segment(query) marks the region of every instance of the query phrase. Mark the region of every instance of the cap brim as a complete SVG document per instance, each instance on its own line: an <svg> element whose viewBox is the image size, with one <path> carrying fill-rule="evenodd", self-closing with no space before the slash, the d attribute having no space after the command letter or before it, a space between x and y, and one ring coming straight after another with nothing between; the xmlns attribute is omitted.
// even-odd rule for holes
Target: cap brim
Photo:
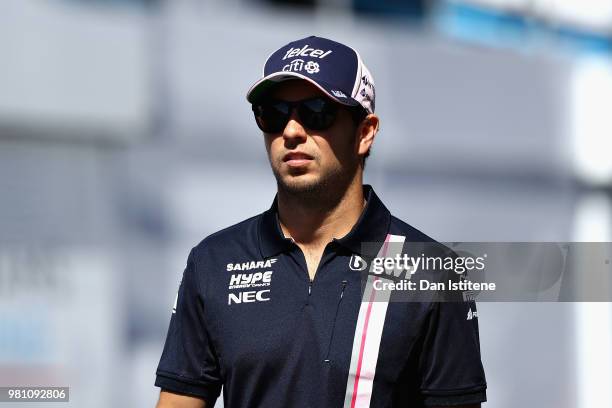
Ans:
<svg viewBox="0 0 612 408"><path fill-rule="evenodd" d="M359 102L350 97L347 93L321 81L316 81L311 78L295 72L275 72L259 80L251 86L247 93L247 99L251 104L259 100L263 97L276 85L281 82L293 79L302 79L314 85L334 101L349 106L360 106Z"/></svg>

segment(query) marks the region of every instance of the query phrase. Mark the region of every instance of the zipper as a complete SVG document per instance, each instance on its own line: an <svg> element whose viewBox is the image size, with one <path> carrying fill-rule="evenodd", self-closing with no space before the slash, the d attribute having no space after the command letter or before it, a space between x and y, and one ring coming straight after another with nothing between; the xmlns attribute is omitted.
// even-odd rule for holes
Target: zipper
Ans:
<svg viewBox="0 0 612 408"><path fill-rule="evenodd" d="M332 325L331 333L330 338L328 345L327 350L324 361L326 363L330 363L329 356L334 335L337 318L338 313L340 305L342 301L344 292L348 282L347 280L343 280L341 284L342 286L341 292L338 300L336 308Z"/></svg>
<svg viewBox="0 0 612 408"><path fill-rule="evenodd" d="M326 247L321 257L313 278L310 278L307 268L306 271L305 271L307 276L309 280L308 289L308 296L310 296L312 291L312 287L317 276L324 263L324 259L327 253L327 247ZM295 245L298 249L306 266L307 267L306 260L303 252L295 242L293 238L289 238L294 246ZM336 239L335 238L329 243L335 243Z"/></svg>
<svg viewBox="0 0 612 408"><path fill-rule="evenodd" d="M310 298L312 292L312 288L314 279L310 277L307 269L305 270L307 277L308 275L308 294L306 302L306 305L308 305L310 300L309 298ZM295 240L291 237L290 237L286 239L290 240L291 244L296 247L303 260L305 265L307 266L305 257L303 252L295 242ZM321 262L320 262L315 273L316 277L316 273L321 265Z"/></svg>
<svg viewBox="0 0 612 408"><path fill-rule="evenodd" d="M308 294L307 296L305 305L309 305L310 304L310 300L312 291L313 280L311 279L309 279L308 288Z"/></svg>

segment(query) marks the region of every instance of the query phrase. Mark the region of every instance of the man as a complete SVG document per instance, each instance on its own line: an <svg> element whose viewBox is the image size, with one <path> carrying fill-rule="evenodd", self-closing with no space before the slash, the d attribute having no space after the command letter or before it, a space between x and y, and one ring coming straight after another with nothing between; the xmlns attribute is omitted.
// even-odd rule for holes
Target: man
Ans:
<svg viewBox="0 0 612 408"><path fill-rule="evenodd" d="M380 124L374 112L374 82L358 53L349 47L324 38L310 37L291 42L271 55L265 63L263 76L248 92L258 127L262 130L271 166L279 189L270 210L205 238L190 252L157 374L156 385L162 388L158 407L212 408L222 389L225 408L260 407L400 407L445 406L478 407L485 398L486 383L480 357L477 320L472 318L473 302L460 303L380 301L371 284L362 280L363 265L369 257L363 243L378 243L379 255L390 255L390 243L400 243L400 249L412 243L432 242L431 238L392 216L370 187L362 184L364 166Z"/></svg>

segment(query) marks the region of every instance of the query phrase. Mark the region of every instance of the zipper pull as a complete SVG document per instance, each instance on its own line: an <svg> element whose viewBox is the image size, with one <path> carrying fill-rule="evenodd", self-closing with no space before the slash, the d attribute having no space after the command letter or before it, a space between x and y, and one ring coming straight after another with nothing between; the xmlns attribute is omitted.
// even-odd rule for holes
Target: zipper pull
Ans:
<svg viewBox="0 0 612 408"><path fill-rule="evenodd" d="M343 280L342 283L342 288L340 298L341 299L343 298L343 294L347 284L348 283L347 280Z"/></svg>
<svg viewBox="0 0 612 408"><path fill-rule="evenodd" d="M309 280L308 293L309 297L311 295L312 285L313 281L311 280L313 279Z"/></svg>

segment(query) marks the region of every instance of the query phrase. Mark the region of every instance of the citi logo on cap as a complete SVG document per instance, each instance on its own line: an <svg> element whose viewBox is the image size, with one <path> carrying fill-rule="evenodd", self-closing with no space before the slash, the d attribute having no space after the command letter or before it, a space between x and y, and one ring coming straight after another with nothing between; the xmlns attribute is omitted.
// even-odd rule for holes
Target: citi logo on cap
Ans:
<svg viewBox="0 0 612 408"><path fill-rule="evenodd" d="M282 71L286 72L290 71L297 72L304 70L310 74L314 74L320 71L319 65L317 62L311 61L304 63L304 60L300 59L295 59L288 64L283 67Z"/></svg>
<svg viewBox="0 0 612 408"><path fill-rule="evenodd" d="M326 51L321 49L309 48L308 43L301 48L291 48L287 51L282 60L289 58L293 58L298 56L303 57L307 57L309 56L315 58L319 58L321 59L332 53L332 50L328 50Z"/></svg>

